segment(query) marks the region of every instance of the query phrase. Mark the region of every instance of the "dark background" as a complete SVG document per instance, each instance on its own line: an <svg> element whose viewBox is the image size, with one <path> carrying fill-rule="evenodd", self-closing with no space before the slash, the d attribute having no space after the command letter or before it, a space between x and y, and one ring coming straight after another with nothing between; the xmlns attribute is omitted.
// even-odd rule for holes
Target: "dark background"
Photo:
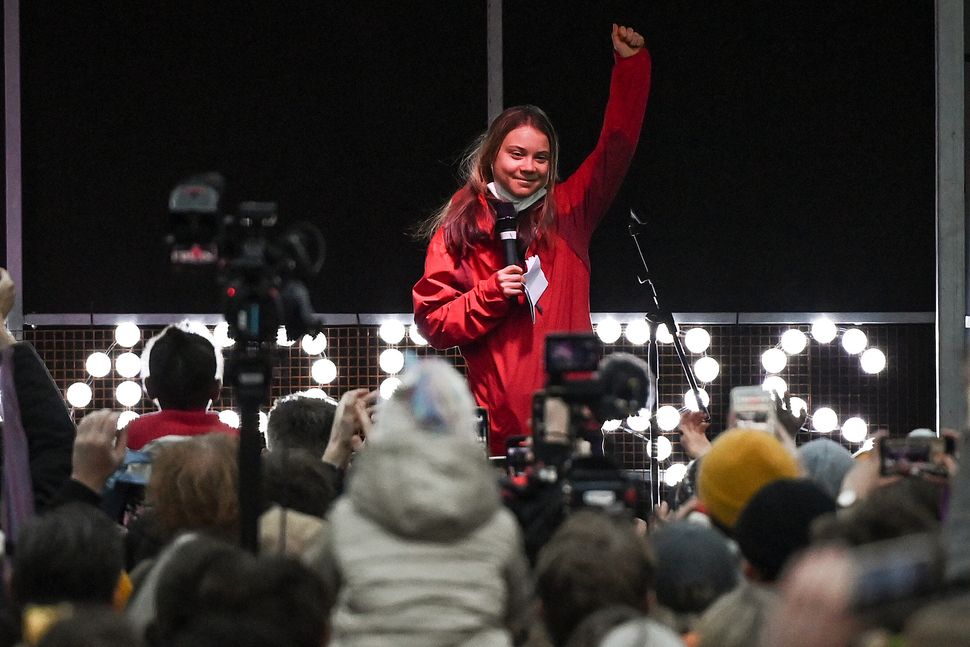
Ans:
<svg viewBox="0 0 970 647"><path fill-rule="evenodd" d="M212 277L173 273L163 247L168 193L181 177L214 169L226 174L235 199L277 200L285 220L310 219L322 229L329 245L325 268L312 287L314 306L320 312L409 312L411 286L421 273L424 245L408 238L405 230L433 211L456 188L456 158L486 124L485 0L398 2L108 2L72 3L34 0L22 3L24 302L26 312L212 312L218 310ZM862 1L826 0L687 0L568 3L545 1L504 3L505 104L536 103L548 110L563 143L560 172L567 177L594 144L609 84L611 21L631 24L644 34L654 58L654 84L638 155L611 213L593 239L593 311L639 311L646 306L635 286L636 256L625 227L625 212L633 207L649 220L648 262L660 278L664 302L674 311L925 311L934 310L934 14L931 0Z"/></svg>

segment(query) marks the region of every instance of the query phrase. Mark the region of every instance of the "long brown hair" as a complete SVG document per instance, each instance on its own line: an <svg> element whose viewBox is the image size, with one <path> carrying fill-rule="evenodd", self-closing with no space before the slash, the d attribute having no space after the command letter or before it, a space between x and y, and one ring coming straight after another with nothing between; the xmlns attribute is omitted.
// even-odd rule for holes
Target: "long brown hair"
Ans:
<svg viewBox="0 0 970 647"><path fill-rule="evenodd" d="M418 226L416 232L419 237L430 239L439 228L443 229L446 250L459 260L476 243L488 238L489 234L481 230L477 223L476 216L480 201L488 193L487 184L493 180L492 165L508 133L521 126L531 126L547 136L550 148L549 175L546 187L548 197L524 212L518 223L518 238L522 246L527 248L533 241L542 239L553 225L555 218L554 202L550 198L557 178L558 158L558 138L548 116L539 108L533 105L522 105L506 109L492 121L487 131L475 139L463 157L461 176L465 183L455 195L434 214Z"/></svg>

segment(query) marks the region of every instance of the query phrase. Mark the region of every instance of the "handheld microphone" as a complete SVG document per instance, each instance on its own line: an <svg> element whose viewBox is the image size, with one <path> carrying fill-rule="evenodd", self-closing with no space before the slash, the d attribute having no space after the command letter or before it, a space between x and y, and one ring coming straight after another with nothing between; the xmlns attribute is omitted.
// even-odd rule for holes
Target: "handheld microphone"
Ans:
<svg viewBox="0 0 970 647"><path fill-rule="evenodd" d="M517 214L515 210L514 205L508 202L494 202L497 216L495 229L498 236L502 241L505 255L506 265L517 265L521 263L519 256L517 245Z"/></svg>

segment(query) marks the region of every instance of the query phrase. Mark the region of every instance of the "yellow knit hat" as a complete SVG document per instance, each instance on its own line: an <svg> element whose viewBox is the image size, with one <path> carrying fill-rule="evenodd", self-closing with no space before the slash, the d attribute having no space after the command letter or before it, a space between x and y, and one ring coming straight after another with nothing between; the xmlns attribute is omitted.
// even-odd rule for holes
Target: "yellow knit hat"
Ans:
<svg viewBox="0 0 970 647"><path fill-rule="evenodd" d="M698 485L698 495L708 514L716 521L728 529L732 529L741 511L751 498L766 484L779 479L799 477L799 467L795 456L771 434L761 430L735 428L727 431L718 436L700 462Z"/></svg>

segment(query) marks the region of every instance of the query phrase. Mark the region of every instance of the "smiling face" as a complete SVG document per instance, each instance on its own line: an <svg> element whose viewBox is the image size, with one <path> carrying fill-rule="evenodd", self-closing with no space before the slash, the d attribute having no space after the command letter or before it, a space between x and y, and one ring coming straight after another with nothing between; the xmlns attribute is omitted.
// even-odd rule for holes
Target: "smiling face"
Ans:
<svg viewBox="0 0 970 647"><path fill-rule="evenodd" d="M492 164L492 173L494 181L499 184L504 191L518 199L525 199L547 185L550 176L551 156L549 139L544 133L530 125L522 125L510 131L505 137Z"/></svg>

